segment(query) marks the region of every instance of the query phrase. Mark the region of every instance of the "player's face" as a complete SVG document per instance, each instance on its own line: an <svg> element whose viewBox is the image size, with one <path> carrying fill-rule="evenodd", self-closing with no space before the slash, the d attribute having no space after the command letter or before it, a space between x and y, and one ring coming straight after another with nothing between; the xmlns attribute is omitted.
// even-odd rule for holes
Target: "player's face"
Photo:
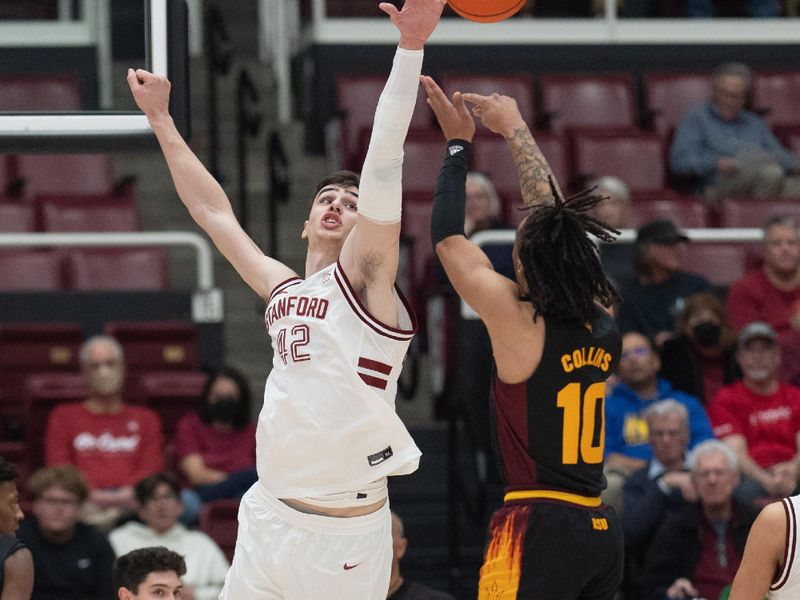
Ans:
<svg viewBox="0 0 800 600"><path fill-rule="evenodd" d="M62 535L72 531L80 518L81 504L77 495L59 486L52 486L46 490L33 502L32 510L37 519L39 527L43 532L53 535Z"/></svg>
<svg viewBox="0 0 800 600"><path fill-rule="evenodd" d="M120 600L177 600L181 598L182 584L180 579L174 571L168 571L166 572L157 572L148 574L147 578L138 586L137 594L123 587L120 591Z"/></svg>
<svg viewBox="0 0 800 600"><path fill-rule="evenodd" d="M678 414L668 413L651 417L648 424L649 428L649 442L652 448L654 457L663 464L672 464L679 461L683 458L688 445L689 437L687 425Z"/></svg>
<svg viewBox="0 0 800 600"><path fill-rule="evenodd" d="M357 222L358 188L354 187L339 187L332 185L323 187L314 199L308 219L305 223L301 237L312 242L319 240L338 240L342 243Z"/></svg>
<svg viewBox="0 0 800 600"><path fill-rule="evenodd" d="M733 491L739 480L737 472L731 468L725 455L720 452L710 452L698 457L692 475L693 480L701 503L709 507L721 507L730 502Z"/></svg>
<svg viewBox="0 0 800 600"><path fill-rule="evenodd" d="M746 83L744 79L737 75L725 75L720 77L714 82L713 95L714 102L722 119L728 121L734 120L739 117L743 110L746 102L747 94Z"/></svg>
<svg viewBox="0 0 800 600"><path fill-rule="evenodd" d="M776 224L768 229L765 234L764 247L764 263L766 269L788 276L796 274L800 264L800 237L796 228L791 225Z"/></svg>
<svg viewBox="0 0 800 600"><path fill-rule="evenodd" d="M646 338L640 334L632 332L623 336L621 356L618 371L619 378L627 384L634 387L647 383L655 378L660 366L660 361L657 354L651 347Z"/></svg>
<svg viewBox="0 0 800 600"><path fill-rule="evenodd" d="M741 346L737 351L736 358L742 370L744 380L759 384L766 383L775 378L780 364L780 350L778 344L770 340L764 339L754 339Z"/></svg>
<svg viewBox="0 0 800 600"><path fill-rule="evenodd" d="M147 525L158 533L164 533L173 527L177 522L182 512L183 508L182 504L169 485L161 482L156 488L150 498L140 507L139 512L140 517Z"/></svg>
<svg viewBox="0 0 800 600"><path fill-rule="evenodd" d="M24 517L18 503L19 495L15 482L9 481L0 483L0 534L12 535L15 533Z"/></svg>
<svg viewBox="0 0 800 600"><path fill-rule="evenodd" d="M104 340L100 340L89 346L87 362L83 366L84 374L93 393L99 396L110 396L122 392L125 372L121 358L112 344Z"/></svg>

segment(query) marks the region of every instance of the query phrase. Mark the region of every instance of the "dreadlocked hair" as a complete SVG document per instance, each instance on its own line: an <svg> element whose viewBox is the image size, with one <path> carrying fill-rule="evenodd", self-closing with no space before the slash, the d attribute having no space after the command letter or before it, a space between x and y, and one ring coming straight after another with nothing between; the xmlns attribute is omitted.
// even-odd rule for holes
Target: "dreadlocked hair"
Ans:
<svg viewBox="0 0 800 600"><path fill-rule="evenodd" d="M609 307L619 297L613 285L606 276L601 266L596 245L587 234L607 242L613 241L620 232L586 213L607 197L594 193L596 188L587 189L571 196L564 200L558 192L552 177L547 177L555 203L526 208L531 211L518 236L518 254L528 286L535 319L538 314L563 320L587 323L593 320L596 300Z"/></svg>

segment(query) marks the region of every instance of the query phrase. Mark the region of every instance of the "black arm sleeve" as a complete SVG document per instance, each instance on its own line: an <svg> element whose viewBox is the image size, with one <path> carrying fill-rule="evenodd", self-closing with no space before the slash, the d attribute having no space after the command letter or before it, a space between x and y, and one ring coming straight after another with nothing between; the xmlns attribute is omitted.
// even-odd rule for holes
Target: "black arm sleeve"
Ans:
<svg viewBox="0 0 800 600"><path fill-rule="evenodd" d="M447 142L447 153L437 179L431 219L431 240L435 252L436 245L445 238L454 235L464 235L465 208L466 194L466 179L469 163L471 144L464 140L454 139Z"/></svg>

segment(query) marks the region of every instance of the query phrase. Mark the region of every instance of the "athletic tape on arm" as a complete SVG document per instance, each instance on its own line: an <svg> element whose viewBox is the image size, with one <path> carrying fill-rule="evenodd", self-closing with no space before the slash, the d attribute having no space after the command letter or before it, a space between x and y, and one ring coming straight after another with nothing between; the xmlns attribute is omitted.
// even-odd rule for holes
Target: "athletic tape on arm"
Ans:
<svg viewBox="0 0 800 600"><path fill-rule="evenodd" d="M397 48L391 72L378 103L368 150L361 174L358 209L359 214L374 222L388 224L400 221L402 202L402 178L403 146L408 130L416 101L423 57L423 50L414 51Z"/></svg>

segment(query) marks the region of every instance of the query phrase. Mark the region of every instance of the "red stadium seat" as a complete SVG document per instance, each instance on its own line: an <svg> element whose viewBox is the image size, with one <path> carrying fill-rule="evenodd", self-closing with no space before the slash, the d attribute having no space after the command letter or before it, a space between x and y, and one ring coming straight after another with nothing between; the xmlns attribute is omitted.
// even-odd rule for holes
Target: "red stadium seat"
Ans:
<svg viewBox="0 0 800 600"><path fill-rule="evenodd" d="M683 267L685 271L700 274L707 278L712 285L723 286L728 286L743 276L747 269L747 247L741 244L717 244L692 242L683 256Z"/></svg>
<svg viewBox="0 0 800 600"><path fill-rule="evenodd" d="M800 96L800 71L774 71L756 73L754 79L754 106L758 109L767 111L763 118L773 127L786 126L800 126L800 104L797 100Z"/></svg>
<svg viewBox="0 0 800 600"><path fill-rule="evenodd" d="M644 75L645 107L652 119L653 127L660 135L665 136L677 126L683 116L689 109L710 99L711 95L711 76L707 73L649 73Z"/></svg>
<svg viewBox="0 0 800 600"><path fill-rule="evenodd" d="M33 206L26 204L4 202L0 202L0 233L23 232L31 232L35 230L35 212Z"/></svg>
<svg viewBox="0 0 800 600"><path fill-rule="evenodd" d="M9 163L9 155L0 154L0 197L4 196L8 182L11 177L11 171Z"/></svg>
<svg viewBox="0 0 800 600"><path fill-rule="evenodd" d="M43 195L36 197L35 204L39 213L43 231L52 232L90 232L135 231L140 228L139 216L135 201L131 198L100 195L88 196L64 196Z"/></svg>
<svg viewBox="0 0 800 600"><path fill-rule="evenodd" d="M619 127L628 128L636 126L634 83L630 75L548 75L539 77L540 82L543 116L550 129L556 132L563 132L566 128L581 127Z"/></svg>
<svg viewBox="0 0 800 600"><path fill-rule="evenodd" d="M403 178L403 192L428 194L428 202L432 201L436 181L444 159L446 147L445 141L440 132L421 130L409 132L404 145Z"/></svg>
<svg viewBox="0 0 800 600"><path fill-rule="evenodd" d="M46 427L49 413L55 406L70 402L79 402L89 397L89 390L82 374L78 373L43 373L29 376L25 381L24 390L25 434L29 454L27 458L29 466L36 468L44 464L44 443Z"/></svg>
<svg viewBox="0 0 800 600"><path fill-rule="evenodd" d="M720 226L728 228L745 227L760 228L769 217L776 215L788 215L800 220L800 206L795 200L738 199L724 199L720 206Z"/></svg>
<svg viewBox="0 0 800 600"><path fill-rule="evenodd" d="M646 200L634 199L632 206L631 223L633 227L638 227L645 223L659 219L669 219L680 228L704 228L709 227L709 212L707 207L701 199L674 197L668 197Z"/></svg>
<svg viewBox="0 0 800 600"><path fill-rule="evenodd" d="M0 75L0 111L18 112L23 111L37 112L46 111L76 111L81 109L80 89L79 80L77 74L64 73L60 74L32 75Z"/></svg>
<svg viewBox="0 0 800 600"><path fill-rule="evenodd" d="M184 414L196 411L202 407L201 393L208 377L205 373L193 371L161 371L157 372L145 372L138 377L138 391L136 395L140 402L158 412L162 421L162 428L165 440L173 440L176 429L177 423Z"/></svg>
<svg viewBox="0 0 800 600"><path fill-rule="evenodd" d="M71 288L79 290L161 290L169 288L169 281L166 250L162 248L150 247L149 248L105 249L73 249L68 252L67 261L67 279Z"/></svg>
<svg viewBox="0 0 800 600"><path fill-rule="evenodd" d="M573 164L574 174L578 177L589 177L609 175L618 177L626 183L632 192L654 192L666 189L665 145L659 135L634 131L626 132L579 130L573 134Z"/></svg>
<svg viewBox="0 0 800 600"><path fill-rule="evenodd" d="M518 72L499 75L464 73L443 73L440 78L440 86L450 99L455 91L470 92L488 96L495 92L501 94L510 96L516 100L523 119L533 128L535 115L533 93L533 79L529 72Z"/></svg>
<svg viewBox="0 0 800 600"><path fill-rule="evenodd" d="M172 321L132 322L107 322L103 332L114 337L122 345L125 355L126 367L129 373L141 374L146 371L196 371L198 367L198 336L196 326L192 322Z"/></svg>
<svg viewBox="0 0 800 600"><path fill-rule="evenodd" d="M19 252L1 251L0 256L0 290L7 291L50 291L64 289L63 256L57 251L25 251Z"/></svg>
<svg viewBox="0 0 800 600"><path fill-rule="evenodd" d="M54 154L56 155L30 154L28 155L19 155L17 159L17 175L25 179L25 195L29 197L45 194L108 194L113 190L114 182L113 164L110 155Z"/></svg>
<svg viewBox="0 0 800 600"><path fill-rule="evenodd" d="M58 0L38 0L34 3L29 0L4 0L0 5L0 19L4 20L21 19L29 20L50 19L54 19L58 18Z"/></svg>
<svg viewBox="0 0 800 600"><path fill-rule="evenodd" d="M338 74L336 78L336 108L342 115L342 158L344 167L357 171L361 170L363 157L369 137L379 97L386 82L386 77L382 75L348 74ZM411 128L431 128L433 115L426 102L424 92L420 89L411 122Z"/></svg>
<svg viewBox="0 0 800 600"><path fill-rule="evenodd" d="M406 194L404 197L402 227L403 234L412 240L412 254L411 275L413 279L410 285L410 289L403 290L415 304L415 308L421 308L417 301L421 298L427 272L428 264L434 255L431 245L430 232L430 220L432 208L432 196L427 194L420 194L416 195Z"/></svg>
<svg viewBox="0 0 800 600"><path fill-rule="evenodd" d="M224 552L229 561L233 560L238 528L238 518L239 500L224 499L226 500L217 500L204 504L201 511L199 521L199 529L211 537Z"/></svg>

